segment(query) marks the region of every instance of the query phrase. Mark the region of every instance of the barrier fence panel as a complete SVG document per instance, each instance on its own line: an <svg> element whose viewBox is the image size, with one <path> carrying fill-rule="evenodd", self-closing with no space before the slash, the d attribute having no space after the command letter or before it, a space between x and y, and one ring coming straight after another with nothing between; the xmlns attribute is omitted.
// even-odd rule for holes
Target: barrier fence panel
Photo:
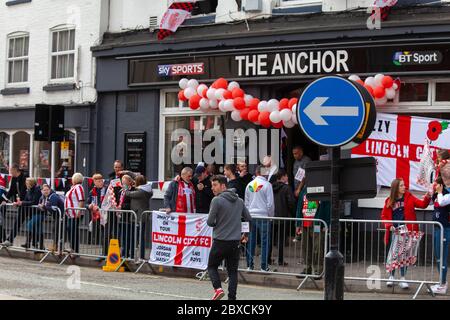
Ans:
<svg viewBox="0 0 450 320"><path fill-rule="evenodd" d="M443 227L439 222L417 221L390 221L347 219L340 219L341 228L340 251L344 254L345 272L345 280L361 280L368 281L368 286L374 286L373 290L382 284L395 286L405 282L411 284L418 284L418 288L414 296L415 299L424 285L430 290L430 284L438 283L442 274L442 258L438 264L436 258L436 252L441 258L443 251ZM383 223L394 224L395 230L386 230ZM415 226L421 231L415 232L411 226ZM403 275L405 280L400 279ZM405 226L409 226L409 231ZM391 275L395 279L390 279Z"/></svg>
<svg viewBox="0 0 450 320"><path fill-rule="evenodd" d="M241 255L239 271L244 272L300 276L305 278L298 289L309 279L319 279L323 277L324 271L324 257L328 250L328 226L325 221L318 219L306 219L266 217L261 217L253 216L247 243L241 245Z"/></svg>
<svg viewBox="0 0 450 320"><path fill-rule="evenodd" d="M9 250L30 251L37 253L43 253L44 255L40 262L43 262L50 254L55 255L60 255L62 249L60 240L62 231L62 214L58 207L52 207L51 210L47 210L43 207L37 206L16 206L12 204L4 204L0 206L0 228L1 246Z"/></svg>
<svg viewBox="0 0 450 320"><path fill-rule="evenodd" d="M145 265L149 265L152 269L151 264L148 263L150 259L152 246L152 238L151 240L152 232L152 217L153 211L144 211L138 219L139 221L139 236L137 237L138 243L139 253L139 257L138 262L139 266L135 272L138 273Z"/></svg>
<svg viewBox="0 0 450 320"><path fill-rule="evenodd" d="M65 230L64 237L64 251L68 254L61 263L62 264L71 256L73 257L80 256L96 258L99 260L104 260L108 253L109 244L111 239L117 239L119 243L122 260L122 264L127 261L133 261L136 257L136 252L138 229L137 217L135 212L128 210L100 210L99 214L93 214L91 211L84 208L66 208L65 212L64 221Z"/></svg>

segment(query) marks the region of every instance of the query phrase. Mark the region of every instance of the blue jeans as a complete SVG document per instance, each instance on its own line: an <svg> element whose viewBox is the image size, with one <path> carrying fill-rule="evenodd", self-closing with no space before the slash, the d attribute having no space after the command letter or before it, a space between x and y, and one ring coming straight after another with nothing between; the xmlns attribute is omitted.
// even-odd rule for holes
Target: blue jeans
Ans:
<svg viewBox="0 0 450 320"><path fill-rule="evenodd" d="M254 269L254 258L256 247L258 233L261 241L261 269L265 270L268 269L268 255L269 249L271 245L271 222L267 220L259 220L255 219L252 223L251 231L249 241L249 248L247 251L247 266Z"/></svg>
<svg viewBox="0 0 450 320"><path fill-rule="evenodd" d="M29 245L31 240L34 247L40 249L44 249L43 246L44 239L43 232L42 224L45 219L45 214L39 213L35 213L29 221L28 220L27 227L28 233L27 240L28 247Z"/></svg>
<svg viewBox="0 0 450 320"><path fill-rule="evenodd" d="M450 237L450 227L448 228L443 228L444 236L443 248L442 267L442 276L440 280L440 284L445 284L447 281L447 273L448 257L448 253ZM441 248L440 239L440 228L435 228L434 233L434 237L435 253L437 261L437 266L439 273L440 271L440 252Z"/></svg>

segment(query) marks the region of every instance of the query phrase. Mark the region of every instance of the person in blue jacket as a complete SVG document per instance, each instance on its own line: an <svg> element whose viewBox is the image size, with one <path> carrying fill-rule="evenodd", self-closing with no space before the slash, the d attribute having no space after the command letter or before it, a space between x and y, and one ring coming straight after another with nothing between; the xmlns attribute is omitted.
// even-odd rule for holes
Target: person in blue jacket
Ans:
<svg viewBox="0 0 450 320"><path fill-rule="evenodd" d="M60 240L60 230L61 220L64 214L64 199L54 191L48 184L44 184L41 189L42 193L38 206L40 208L40 212L29 222L29 230L35 231L32 233L33 239L33 243L36 245L39 241L39 248L43 248L43 231L42 224L46 216L50 216L53 218L54 222L52 226L53 242L53 246L48 249L48 250L53 252L58 251L58 246L61 245Z"/></svg>

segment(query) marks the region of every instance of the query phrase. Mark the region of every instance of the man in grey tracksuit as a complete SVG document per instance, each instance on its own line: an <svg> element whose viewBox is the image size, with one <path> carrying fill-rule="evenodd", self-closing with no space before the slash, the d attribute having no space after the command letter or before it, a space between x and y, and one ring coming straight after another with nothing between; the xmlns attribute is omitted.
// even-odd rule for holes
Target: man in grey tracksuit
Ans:
<svg viewBox="0 0 450 320"><path fill-rule="evenodd" d="M232 190L227 190L227 178L224 176L214 176L212 179L212 189L215 195L211 203L207 224L213 228L213 244L210 252L208 264L208 272L212 282L215 292L212 300L219 300L225 295L222 289L218 269L223 260L225 260L229 279L228 292L228 300L235 300L238 280L239 248L240 242L242 238L241 229L242 231L241 220L251 222L251 217L249 212L245 206L243 200Z"/></svg>

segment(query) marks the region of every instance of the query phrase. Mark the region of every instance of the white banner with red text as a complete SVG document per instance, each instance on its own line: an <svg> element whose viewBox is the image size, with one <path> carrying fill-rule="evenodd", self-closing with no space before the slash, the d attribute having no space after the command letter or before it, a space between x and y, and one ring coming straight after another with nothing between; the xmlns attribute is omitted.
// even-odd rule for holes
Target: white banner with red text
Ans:
<svg viewBox="0 0 450 320"><path fill-rule="evenodd" d="M390 186L393 179L398 178L403 178L406 187L412 190L426 191L425 187L418 183L419 169L422 153L424 150L424 145L428 142L430 147L432 158L436 160L436 151L441 148L450 149L450 130L447 130L449 122L446 120L429 118L415 117L404 115L377 113L377 119L373 132L367 140L358 146L352 149L352 157L375 157L377 161L377 184L383 186Z"/></svg>
<svg viewBox="0 0 450 320"><path fill-rule="evenodd" d="M167 214L163 212L153 211L152 218L152 249L149 262L152 264L190 268L203 270L207 269L209 254L212 244L212 228L207 225L207 215L173 213Z"/></svg>

